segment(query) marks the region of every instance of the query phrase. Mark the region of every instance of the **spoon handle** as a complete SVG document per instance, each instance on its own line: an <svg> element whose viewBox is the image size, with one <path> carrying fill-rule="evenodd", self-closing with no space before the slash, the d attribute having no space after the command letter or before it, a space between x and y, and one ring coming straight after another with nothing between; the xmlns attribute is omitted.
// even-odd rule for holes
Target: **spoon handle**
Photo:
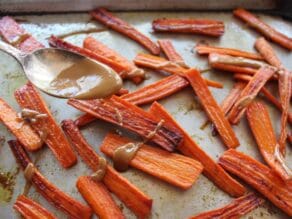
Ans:
<svg viewBox="0 0 292 219"><path fill-rule="evenodd" d="M0 50L1 50L8 54L12 56L18 61L22 64L23 57L26 55L24 54L19 50L8 44L2 41L0 41Z"/></svg>

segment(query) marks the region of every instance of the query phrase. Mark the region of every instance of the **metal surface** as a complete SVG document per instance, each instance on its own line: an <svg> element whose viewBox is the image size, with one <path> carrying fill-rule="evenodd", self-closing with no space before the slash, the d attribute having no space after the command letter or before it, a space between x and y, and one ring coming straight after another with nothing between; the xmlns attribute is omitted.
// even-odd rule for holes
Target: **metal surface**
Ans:
<svg viewBox="0 0 292 219"><path fill-rule="evenodd" d="M203 39L211 44L253 51L253 43L259 35L234 18L230 13L201 13L197 12L167 13L162 12L148 13L118 13L118 16L132 24L144 33L154 39L171 38L175 47L185 60L188 65L204 69L208 68L206 57L200 57L192 52L194 45ZM134 169L122 174L155 200L150 219L178 219L185 218L198 213L225 205L232 199L220 190L208 179L201 175L195 185L187 191L182 191L176 188ZM216 160L226 149L218 137L212 137L210 127L200 130L201 125L206 121L206 117L193 93L192 89L188 88L166 99L159 101L190 134L196 142ZM193 35L167 34L153 34L151 28L151 20L160 17L183 17L208 18L222 20L226 25L226 32L221 38L217 39ZM100 25L92 21L87 14L69 14L65 15L27 16L16 17L27 20L23 25L26 29L42 42L46 44L46 38L52 34L62 34L77 30L91 28ZM78 164L68 170L62 169L48 148L45 148L31 156L37 160L37 165L42 173L52 182L65 192L82 201L82 199L75 186L77 177L84 174L89 174L90 170L79 160ZM0 81L1 85L0 96L10 103L15 109L19 110L13 95L13 91L25 83L25 77L16 61L4 53L0 53ZM106 31L98 33L90 34L130 59L134 58L137 53L144 51L139 45L112 31ZM237 149L263 162L254 140L244 118L239 125L233 127L242 145ZM113 126L103 122L97 121L83 129L84 136L100 155L99 146L106 133L118 129ZM81 113L66 104L67 101L42 94L58 122L68 118L74 118ZM220 104L233 85L232 76L228 73L213 70L204 74L204 77L211 78L224 84L224 89L211 89L216 99ZM20 218L13 211L11 207L17 197L23 190L25 183L22 171L16 175L13 197L10 202L0 202L0 218ZM242 218L275 218L284 219L289 217L268 202ZM0 172L16 172L17 166L7 143L0 145ZM266 16L260 16L263 20L287 35L292 37L292 25L279 18ZM61 218L65 218L64 214L57 210L42 198L32 187L27 195L37 201ZM276 45L272 44L285 66L292 69L292 54ZM133 90L151 83L165 76L155 72L149 72L151 78L137 87L129 81L125 83L126 87ZM269 109L271 113L275 130L279 133L279 123L280 113L270 105ZM78 45L82 44L85 34L67 37L67 40ZM0 123L0 134L8 140L14 137ZM127 208L117 200L127 218L135 218ZM288 147L287 159L291 168L292 161L291 148ZM277 94L276 87L273 94Z"/></svg>

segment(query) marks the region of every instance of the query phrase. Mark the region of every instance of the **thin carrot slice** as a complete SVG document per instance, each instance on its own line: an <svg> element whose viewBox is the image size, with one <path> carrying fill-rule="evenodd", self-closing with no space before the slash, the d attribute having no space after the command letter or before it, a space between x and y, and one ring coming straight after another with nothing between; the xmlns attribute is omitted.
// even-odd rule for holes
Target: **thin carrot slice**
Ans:
<svg viewBox="0 0 292 219"><path fill-rule="evenodd" d="M190 69L186 74L186 76L203 106L206 113L215 126L223 142L226 146L230 148L234 148L238 146L239 142L232 128L221 109L212 95L201 75L196 69Z"/></svg>
<svg viewBox="0 0 292 219"><path fill-rule="evenodd" d="M183 67L187 67L187 66L184 61L180 54L178 54L173 45L171 41L172 40L165 39L163 40L158 40L158 45L159 43L160 47L164 53L166 55L167 59L180 65Z"/></svg>
<svg viewBox="0 0 292 219"><path fill-rule="evenodd" d="M47 114L47 117L42 119L37 120L35 123L31 123L31 125L36 132L40 133L40 136L44 139L42 139L50 148L57 159L63 167L67 168L73 165L77 162L77 158L74 152L64 134L61 129L56 122L53 117L45 102L41 96L31 83L27 83L26 85L15 91L14 95L19 105L23 108L31 109L43 114Z"/></svg>
<svg viewBox="0 0 292 219"><path fill-rule="evenodd" d="M135 168L147 173L164 181L170 184L178 187L182 189L188 189L195 183L203 169L203 167L201 163L193 159L177 154L168 152L164 150L143 144L141 145L134 158L130 161L129 165ZM114 152L117 148L132 141L127 138L114 134L110 133L105 138L100 148L103 153L110 157L113 157Z"/></svg>
<svg viewBox="0 0 292 219"><path fill-rule="evenodd" d="M238 197L245 193L245 188L228 174L223 168L219 165L203 150L201 148L191 137L173 118L163 107L163 106L156 102L151 105L149 112L155 116L159 119L163 119L167 123L175 127L180 130L183 134L184 138L184 143L177 148L181 153L185 155L195 159L202 163L203 167L203 174L207 177L213 182L220 188L231 196Z"/></svg>
<svg viewBox="0 0 292 219"><path fill-rule="evenodd" d="M190 218L191 219L214 219L212 218L221 219L234 219L239 218L250 212L264 203L264 199L261 198L252 193L250 193L246 195L241 197L234 200L229 204L223 207L213 210L206 212L200 214Z"/></svg>
<svg viewBox="0 0 292 219"><path fill-rule="evenodd" d="M16 200L16 201L13 206L13 208L19 212L25 219L57 219L55 216L46 209L39 204L32 200L28 198L23 195L20 195Z"/></svg>
<svg viewBox="0 0 292 219"><path fill-rule="evenodd" d="M181 144L183 140L182 135L177 129L165 125L150 114L142 109L116 96L112 96L110 99L92 100L85 100L69 99L68 104L80 110L88 113L98 118L120 126L136 133L142 137L156 144L169 151L173 151L177 146Z"/></svg>
<svg viewBox="0 0 292 219"><path fill-rule="evenodd" d="M244 9L237 9L233 11L234 16L235 16L240 19L247 23L248 25L262 34L267 38L281 46L290 50L292 50L292 39L277 31L273 28L261 20L251 13Z"/></svg>
<svg viewBox="0 0 292 219"><path fill-rule="evenodd" d="M112 192L130 208L135 214L139 218L146 218L150 213L152 205L152 199L146 195L111 167L112 166L107 165L106 173L103 179L103 182L110 191ZM77 127L72 120L64 120L62 123L63 130L71 141L75 148L78 153L87 165L94 171L98 171L99 156L86 141Z"/></svg>
<svg viewBox="0 0 292 219"><path fill-rule="evenodd" d="M274 204L285 212L290 216L292 216L292 187L290 184L286 183L272 170L263 164L247 155L244 154L233 149L230 149L221 156L219 160L219 164L225 169L237 176L243 180L261 193Z"/></svg>
<svg viewBox="0 0 292 219"><path fill-rule="evenodd" d="M119 208L110 195L103 183L94 181L90 176L82 176L78 178L76 185L78 189L78 190L94 211L97 216L102 219L125 219L124 215L123 214Z"/></svg>
<svg viewBox="0 0 292 219"><path fill-rule="evenodd" d="M43 146L42 141L35 131L31 128L29 124L22 119L18 117L17 112L14 111L4 100L0 98L0 119L4 124L15 136L24 146L27 150L32 151L33 151L37 150Z"/></svg>
<svg viewBox="0 0 292 219"><path fill-rule="evenodd" d="M229 121L233 124L237 124L238 123L245 112L246 111L246 107L250 104L260 91L262 87L264 87L265 83L273 76L276 71L277 70L273 67L269 66L265 66L261 68L260 68L257 72L248 83L244 89L242 91L238 99L230 111L229 117Z"/></svg>
<svg viewBox="0 0 292 219"><path fill-rule="evenodd" d="M167 18L159 18L161 19L157 19L152 22L152 27L154 31L159 32L163 32L184 33L189 33L200 34L209 36L218 37L224 34L224 23L220 21L204 19L205 20L195 19L187 19Z"/></svg>
<svg viewBox="0 0 292 219"><path fill-rule="evenodd" d="M103 8L98 8L94 10L90 12L90 13L92 17L108 27L130 38L138 43L144 47L148 50L153 54L158 55L160 52L160 48L155 43L151 41L151 39L143 34L126 22L116 17L105 9Z"/></svg>
<svg viewBox="0 0 292 219"><path fill-rule="evenodd" d="M90 218L92 213L90 208L87 206L74 199L60 190L54 185L47 180L34 166L34 171L31 172L30 180L37 190L47 201L73 218ZM18 141L8 141L9 145L17 161L22 169L25 170L31 161L21 145Z"/></svg>

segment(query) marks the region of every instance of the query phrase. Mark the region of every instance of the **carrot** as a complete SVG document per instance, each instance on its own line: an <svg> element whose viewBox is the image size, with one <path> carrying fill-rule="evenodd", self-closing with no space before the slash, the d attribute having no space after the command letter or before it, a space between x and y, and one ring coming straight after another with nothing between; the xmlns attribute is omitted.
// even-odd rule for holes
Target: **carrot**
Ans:
<svg viewBox="0 0 292 219"><path fill-rule="evenodd" d="M16 200L15 204L14 202L13 208L19 212L25 219L55 219L57 218L46 209L39 204L32 200L28 198L23 195L20 195Z"/></svg>
<svg viewBox="0 0 292 219"><path fill-rule="evenodd" d="M243 180L255 189L261 193L274 204L285 212L290 216L292 216L292 188L290 184L286 183L272 170L263 164L247 155L244 154L233 149L230 149L221 156L219 160L219 164L225 169L237 176Z"/></svg>
<svg viewBox="0 0 292 219"><path fill-rule="evenodd" d="M290 144L292 144L292 134L291 132L288 136L288 141L289 139Z"/></svg>
<svg viewBox="0 0 292 219"><path fill-rule="evenodd" d="M134 157L130 162L129 165L135 168L147 173L164 181L170 184L178 187L182 189L189 189L195 182L202 171L203 167L201 163L197 161L187 157L174 153L170 153L164 150L143 144L139 149ZM132 141L125 137L110 133L105 138L100 148L103 153L110 157L113 157L114 152L117 148Z"/></svg>
<svg viewBox="0 0 292 219"><path fill-rule="evenodd" d="M29 124L22 119L18 117L17 113L2 99L0 97L0 119L4 124L15 136L24 146L27 150L32 151L38 150L38 149L42 147L42 141L40 138L30 126Z"/></svg>
<svg viewBox="0 0 292 219"><path fill-rule="evenodd" d="M184 142L177 148L180 152L186 156L193 158L201 162L204 168L202 173L207 177L220 188L227 193L232 196L238 197L244 194L245 188L239 183L234 179L204 151L191 137L173 118L163 107L163 106L156 102L151 105L149 112L155 116L159 119L163 119L167 123L172 126L180 130L183 134L184 138Z"/></svg>
<svg viewBox="0 0 292 219"><path fill-rule="evenodd" d="M107 165L106 173L103 179L103 182L108 189L115 194L118 198L124 202L126 206L132 210L138 218L146 218L150 213L152 205L152 199L146 195L111 167ZM86 164L94 171L98 171L99 156L86 141L77 127L72 120L63 120L62 125L64 131L75 147L76 150Z"/></svg>
<svg viewBox="0 0 292 219"><path fill-rule="evenodd" d="M261 198L252 193L250 193L246 195L241 197L234 200L229 204L223 207L213 210L207 212L201 213L200 214L190 218L191 219L214 219L212 218L221 219L234 219L239 218L243 216L258 207L264 203L264 200Z"/></svg>
<svg viewBox="0 0 292 219"><path fill-rule="evenodd" d="M251 13L244 9L237 9L233 11L234 16L235 16L240 19L247 23L250 27L256 30L262 34L267 38L281 46L290 50L292 50L292 39L277 31L273 28L261 20Z"/></svg>
<svg viewBox="0 0 292 219"><path fill-rule="evenodd" d="M45 114L48 116L46 118L37 120L35 123L30 123L34 130L40 134L42 139L50 148L57 159L63 167L67 168L73 165L77 162L77 158L74 152L64 134L54 119L45 102L41 96L31 83L27 83L27 84L15 91L14 95L18 103L21 107L36 111L43 114Z"/></svg>
<svg viewBox="0 0 292 219"><path fill-rule="evenodd" d="M242 91L238 99L230 111L229 118L228 116L229 120L232 124L236 124L239 123L240 119L246 111L246 107L250 104L260 91L261 89L269 79L273 76L276 71L277 70L273 67L269 66L265 66L261 68L257 71L257 72Z"/></svg>
<svg viewBox="0 0 292 219"><path fill-rule="evenodd" d="M218 37L224 34L224 23L220 21L204 19L189 19L167 18L158 18L160 19L155 19L152 23L152 27L155 32L160 32L181 33L189 33L200 34L209 36Z"/></svg>
<svg viewBox="0 0 292 219"><path fill-rule="evenodd" d="M34 167L29 180L30 180L35 187L38 192L50 203L54 205L54 206L73 218L90 218L92 213L90 208L87 206L74 199L60 190L54 185L47 180L38 170ZM22 169L25 170L30 163L31 165L31 161L20 143L17 141L10 140L8 143L17 161Z"/></svg>
<svg viewBox="0 0 292 219"><path fill-rule="evenodd" d="M156 144L169 151L173 151L176 147L182 143L183 139L181 133L176 129L172 127L166 126L162 122L158 120L147 112L140 108L116 96L112 96L112 97L108 99L94 100L85 100L69 99L68 104L80 110L88 113L98 118L120 126L134 132L147 140Z"/></svg>
<svg viewBox="0 0 292 219"><path fill-rule="evenodd" d="M167 59L180 65L183 67L187 67L187 66L184 61L180 54L178 54L173 45L171 41L172 40L165 39L163 40L158 40L158 45L159 43L160 47L164 53L166 55Z"/></svg>
<svg viewBox="0 0 292 219"><path fill-rule="evenodd" d="M196 69L191 69L186 73L186 77L189 81L200 101L204 108L204 109L208 116L215 126L223 142L226 146L230 148L234 148L238 146L239 142L232 128L221 109L212 95L201 75Z"/></svg>
<svg viewBox="0 0 292 219"><path fill-rule="evenodd" d="M90 15L95 19L110 28L131 39L135 41L151 52L153 54L157 55L160 53L160 49L155 43L151 41L151 39L143 34L126 22L117 17L116 17L105 9L103 8L98 8L90 12Z"/></svg>
<svg viewBox="0 0 292 219"><path fill-rule="evenodd" d="M144 70L140 69L139 69L131 62L119 54L102 43L98 41L92 37L88 36L83 42L83 47L91 51L116 62L116 63L120 63L123 67L124 65L124 71L120 73L126 76L123 77L130 79L137 84L140 83L144 80L145 76Z"/></svg>

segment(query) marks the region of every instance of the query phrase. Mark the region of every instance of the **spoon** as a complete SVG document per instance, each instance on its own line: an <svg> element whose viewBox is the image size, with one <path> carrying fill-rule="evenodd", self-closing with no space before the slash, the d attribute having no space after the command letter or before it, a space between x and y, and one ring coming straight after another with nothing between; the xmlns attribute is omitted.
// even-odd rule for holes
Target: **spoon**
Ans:
<svg viewBox="0 0 292 219"><path fill-rule="evenodd" d="M14 57L21 65L28 80L41 90L49 94L57 97L66 98L89 99L108 97L121 89L122 85L122 80L118 74L111 68L101 63L76 53L65 50L53 48L45 48L37 50L29 54L25 54L8 44L0 41L0 49Z"/></svg>

